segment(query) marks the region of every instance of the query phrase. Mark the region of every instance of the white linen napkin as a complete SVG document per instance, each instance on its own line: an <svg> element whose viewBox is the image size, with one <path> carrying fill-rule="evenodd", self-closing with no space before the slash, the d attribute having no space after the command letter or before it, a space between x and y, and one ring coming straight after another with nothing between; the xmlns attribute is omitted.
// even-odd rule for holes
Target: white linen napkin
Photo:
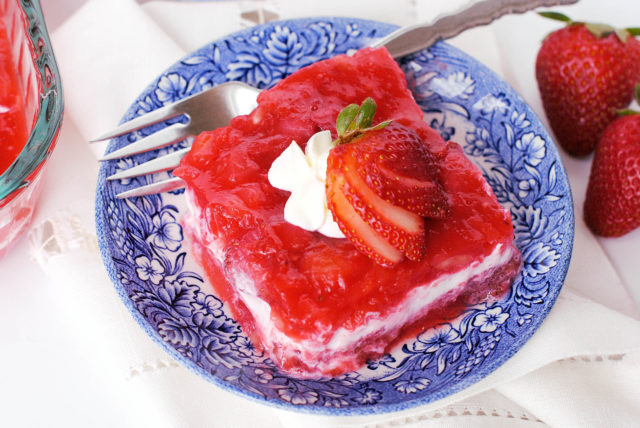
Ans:
<svg viewBox="0 0 640 428"><path fill-rule="evenodd" d="M60 291L60 311L69 314L69 327L101 374L106 386L122 396L122 407L129 416L128 426L296 427L301 426L469 426L557 425L562 426L629 426L640 420L640 334L640 317L624 285L595 238L586 229L577 210L575 254L564 290L544 324L524 348L493 374L464 391L427 406L393 414L370 417L331 418L276 410L237 396L211 385L175 362L149 339L128 313L108 279L96 247L93 220L93 199L97 168L83 168L73 174L47 174L51 182L47 206L42 206L30 235L36 258ZM66 117L59 151L65 150L69 157L54 157L49 171L62 171L64 161L94 162L86 142L114 126L138 93L163 69L202 44L249 24L254 6L287 18L308 15L354 15L403 25L426 20L462 2L434 2L394 1L366 8L363 1L327 1L311 6L292 0L195 3L150 1L141 6L132 0L90 0L52 35L53 43L63 77L66 99ZM453 41L518 86L530 90L533 81L514 77L510 59L516 49L495 38L495 27L472 30ZM567 162L573 186L585 186L584 164ZM515 20L510 32L519 25Z"/></svg>

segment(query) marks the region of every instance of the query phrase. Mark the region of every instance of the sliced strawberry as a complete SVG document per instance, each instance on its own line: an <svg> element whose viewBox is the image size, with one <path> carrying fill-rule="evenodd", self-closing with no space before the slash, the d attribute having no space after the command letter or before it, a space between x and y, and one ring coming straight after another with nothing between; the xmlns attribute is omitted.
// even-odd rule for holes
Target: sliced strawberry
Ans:
<svg viewBox="0 0 640 428"><path fill-rule="evenodd" d="M327 176L327 202L336 222L347 239L351 241L359 251L371 258L383 266L393 266L403 260L403 254L392 246L384 237L379 234L372 228L359 216L343 191L345 183L345 178L339 170L335 170Z"/></svg>
<svg viewBox="0 0 640 428"><path fill-rule="evenodd" d="M346 181L343 190L357 213L377 232L381 235L397 249L404 253L410 260L419 261L424 257L426 245L424 225L424 220L421 216L381 198L374 190L370 188L362 177L357 172L357 162L354 157L351 148L358 145L341 146L346 149L343 157L344 163L344 176Z"/></svg>
<svg viewBox="0 0 640 428"><path fill-rule="evenodd" d="M366 144L354 144L354 156L359 160L358 171L372 189L381 197L393 204L425 217L439 219L445 218L448 212L448 201L437 179L439 171L438 160L428 149L420 137L412 130L398 123L392 123L385 127L366 134Z"/></svg>
<svg viewBox="0 0 640 428"><path fill-rule="evenodd" d="M426 248L425 217L440 219L448 215L448 201L437 179L439 172L437 160L417 134L403 125L387 122L371 127L376 102L368 98L361 106L351 105L342 110L337 119L338 138L328 156L326 187L327 204L343 234L354 243L358 249L382 265L391 266L406 258L415 261L421 260L425 255Z"/></svg>

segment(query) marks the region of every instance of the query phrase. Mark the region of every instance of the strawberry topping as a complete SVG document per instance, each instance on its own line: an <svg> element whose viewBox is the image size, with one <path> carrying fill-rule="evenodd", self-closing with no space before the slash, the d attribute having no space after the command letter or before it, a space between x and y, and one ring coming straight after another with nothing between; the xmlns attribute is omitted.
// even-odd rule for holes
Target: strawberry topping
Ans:
<svg viewBox="0 0 640 428"><path fill-rule="evenodd" d="M389 202L399 206L424 217L440 219L446 217L448 210L448 205L441 186L436 179L439 169L438 159L428 149L420 137L412 130L396 123L391 123L383 129L371 132L368 137L371 141L367 144L358 144L354 146L355 157L359 159L358 172L375 192Z"/></svg>
<svg viewBox="0 0 640 428"><path fill-rule="evenodd" d="M328 206L343 234L356 245L359 250L384 266L392 266L406 258L415 261L421 260L425 255L426 241L424 217L439 219L445 218L448 212L447 199L437 179L439 170L436 156L431 153L423 141L415 132L400 124L385 122L371 128L376 103L369 97L360 107L354 104L346 107L338 117L337 124L338 138L328 157L326 193Z"/></svg>
<svg viewBox="0 0 640 428"><path fill-rule="evenodd" d="M355 209L352 200L344 193L345 183L344 175L339 172L331 174L332 179L327 181L328 204L336 222L347 239L353 243L359 251L371 258L378 263L384 266L392 266L400 262L403 258L403 254L399 251L386 239L372 228Z"/></svg>

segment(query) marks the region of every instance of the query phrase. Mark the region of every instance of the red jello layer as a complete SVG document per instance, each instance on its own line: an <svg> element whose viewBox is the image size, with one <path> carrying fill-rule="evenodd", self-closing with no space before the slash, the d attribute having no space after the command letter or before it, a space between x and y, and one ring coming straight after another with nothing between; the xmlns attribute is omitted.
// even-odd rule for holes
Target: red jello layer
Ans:
<svg viewBox="0 0 640 428"><path fill-rule="evenodd" d="M223 297L235 312L244 328L252 332L283 368L309 375L311 366L325 375L352 369L366 358L379 355L405 327L430 318L433 309L459 300L460 295L475 296L463 302L470 305L502 291L519 270L519 254L513 245L513 231L509 213L501 207L478 169L466 158L458 145L445 142L422 121L423 114L408 91L403 73L384 49L365 49L352 57L340 56L305 67L259 96L257 108L251 114L234 119L230 126L200 135L175 173L186 181L193 213L188 225L203 249L202 260ZM450 215L445 221L425 220L428 246L425 258L419 262L404 261L393 268L382 267L358 251L348 240L331 238L301 229L286 222L283 217L284 204L290 194L270 186L266 174L274 159L294 140L302 146L315 132L328 129L335 135L335 119L340 109L350 103L360 103L369 95L378 105L375 122L392 119L415 129L434 153L441 159L440 180L450 202ZM408 299L419 288L423 294L430 287L449 296L436 296L415 311L414 319L399 319L394 312L417 304ZM376 320L396 320L398 324L385 331L368 332L363 326L374 325ZM470 278L462 275L472 266L477 269ZM317 363L317 358L331 359L325 365ZM476 279L481 277L487 281L481 285Z"/></svg>

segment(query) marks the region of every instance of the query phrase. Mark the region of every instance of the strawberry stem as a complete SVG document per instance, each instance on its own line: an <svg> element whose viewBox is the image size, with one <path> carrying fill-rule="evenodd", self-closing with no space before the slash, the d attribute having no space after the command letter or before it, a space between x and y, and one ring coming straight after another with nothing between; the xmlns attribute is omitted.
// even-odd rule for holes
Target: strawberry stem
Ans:
<svg viewBox="0 0 640 428"><path fill-rule="evenodd" d="M615 30L615 32L618 37L621 41L622 43L626 43L627 40L630 34L626 29L619 29Z"/></svg>
<svg viewBox="0 0 640 428"><path fill-rule="evenodd" d="M585 23L585 26L589 32L591 32L594 36L598 38L602 38L616 31L616 29L610 25L598 23ZM621 34L617 35L622 39ZM625 32L621 32L627 35L629 34ZM625 37L626 40L626 36Z"/></svg>
<svg viewBox="0 0 640 428"><path fill-rule="evenodd" d="M584 25L596 38L602 38L607 36L612 33L615 33L622 42L626 43L627 39L630 35L634 37L636 36L640 36L640 27L633 27L622 29L617 29L607 24L597 23L591 23L579 21L574 21L570 18L562 13L549 11L545 11L543 12L538 12L538 15L553 20L564 22L568 25Z"/></svg>
<svg viewBox="0 0 640 428"><path fill-rule="evenodd" d="M392 121L384 121L372 127L373 120L377 107L375 101L368 96L359 107L357 104L351 104L342 109L338 115L336 122L336 129L338 137L333 143L334 146L347 143L364 133L370 131L380 129L388 125Z"/></svg>

